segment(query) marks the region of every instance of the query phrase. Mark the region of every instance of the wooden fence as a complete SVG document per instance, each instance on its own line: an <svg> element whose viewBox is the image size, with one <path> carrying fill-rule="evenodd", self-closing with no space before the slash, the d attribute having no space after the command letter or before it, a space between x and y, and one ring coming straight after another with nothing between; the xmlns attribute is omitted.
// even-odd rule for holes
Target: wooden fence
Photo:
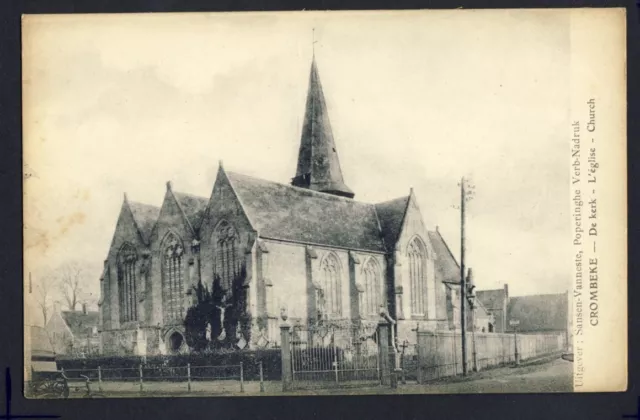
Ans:
<svg viewBox="0 0 640 420"><path fill-rule="evenodd" d="M480 333L467 333L467 365L468 371L485 369L509 364L518 362L532 359L561 352L565 346L563 334L518 334ZM462 333L445 331L440 332L418 331L417 336L417 379L419 383L434 379L462 374Z"/></svg>

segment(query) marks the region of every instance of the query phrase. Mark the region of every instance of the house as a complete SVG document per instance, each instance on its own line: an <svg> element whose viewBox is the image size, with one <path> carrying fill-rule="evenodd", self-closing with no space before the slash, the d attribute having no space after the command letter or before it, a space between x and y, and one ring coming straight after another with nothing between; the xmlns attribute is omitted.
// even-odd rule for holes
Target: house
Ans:
<svg viewBox="0 0 640 420"><path fill-rule="evenodd" d="M376 323L383 309L396 321L397 337L415 337L410 333L419 323L421 329L448 329L445 282L455 281L459 268L440 232L426 226L413 189L403 196L378 203L359 202L344 180L315 57L311 65L304 119L295 174L286 184L226 170L221 161L210 197L200 197L177 191L168 181L162 205L158 207L129 200L125 194L100 281L100 331L102 351L106 354L156 354L187 352L184 324L185 311L195 303L194 287L201 284L211 290L216 277L227 296L239 274L248 297L247 309L252 319L249 337L243 331L231 339L251 347L263 343L276 344L280 341L279 312L286 307L290 321L305 324L326 320L339 320Z"/></svg>
<svg viewBox="0 0 640 420"><path fill-rule="evenodd" d="M51 343L56 354L60 354L83 357L89 355L99 353L99 336L98 332L99 322L99 312L95 311L88 311L86 304L83 304L81 311L65 311L55 310L45 328Z"/></svg>
<svg viewBox="0 0 640 420"><path fill-rule="evenodd" d="M515 326L507 325L507 332L513 332L516 327L519 334L561 334L564 338L565 344L569 344L571 336L571 324L568 292L557 294L546 294L511 297L508 304L507 311L508 320L517 320L519 325Z"/></svg>
<svg viewBox="0 0 640 420"><path fill-rule="evenodd" d="M503 333L507 330L508 319L507 314L507 307L509 300L508 284L505 284L503 288L499 289L477 291L476 294L477 299L486 310L488 314L493 316L494 320L494 332Z"/></svg>

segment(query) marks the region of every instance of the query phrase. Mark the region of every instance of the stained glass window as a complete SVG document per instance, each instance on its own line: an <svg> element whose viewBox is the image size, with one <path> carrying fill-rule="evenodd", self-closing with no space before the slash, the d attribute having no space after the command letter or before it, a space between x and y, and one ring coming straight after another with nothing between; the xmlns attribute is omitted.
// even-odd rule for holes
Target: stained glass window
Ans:
<svg viewBox="0 0 640 420"><path fill-rule="evenodd" d="M234 227L226 221L222 221L218 226L214 234L214 242L215 246L214 251L215 255L214 274L220 275L221 285L224 290L229 291L231 287L235 275L239 273L240 267L240 263L238 255L238 236Z"/></svg>
<svg viewBox="0 0 640 420"><path fill-rule="evenodd" d="M166 238L164 243L165 245L163 257L163 289L164 317L165 323L174 323L177 321L182 321L183 315L183 297L184 249L182 242L177 236L171 233Z"/></svg>
<svg viewBox="0 0 640 420"><path fill-rule="evenodd" d="M322 295L324 298L324 312L330 317L338 317L342 315L341 300L341 281L340 264L335 254L330 253L322 262L321 268L322 274Z"/></svg>
<svg viewBox="0 0 640 420"><path fill-rule="evenodd" d="M363 267L364 287L363 305L364 307L362 313L367 316L378 315L382 301L381 273L378 265L375 259L369 258Z"/></svg>
<svg viewBox="0 0 640 420"><path fill-rule="evenodd" d="M119 296L120 322L137 321L136 275L136 271L137 253L135 248L126 242L121 248L118 254L118 284Z"/></svg>
<svg viewBox="0 0 640 420"><path fill-rule="evenodd" d="M426 294L427 290L426 285L427 274L426 269L426 248L420 238L416 238L409 243L408 252L410 285L411 305L411 311L413 315L425 315L426 311Z"/></svg>

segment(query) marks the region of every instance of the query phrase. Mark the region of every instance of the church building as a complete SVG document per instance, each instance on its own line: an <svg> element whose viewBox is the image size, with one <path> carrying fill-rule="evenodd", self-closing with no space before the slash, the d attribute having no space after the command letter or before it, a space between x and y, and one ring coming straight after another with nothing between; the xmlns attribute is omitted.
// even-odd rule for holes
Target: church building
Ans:
<svg viewBox="0 0 640 420"><path fill-rule="evenodd" d="M447 307L448 285L459 283L460 268L438 230L429 230L425 224L412 188L406 195L379 203L361 203L344 181L315 58L311 66L305 114L295 175L288 183L280 183L225 170L221 162L210 198L200 197L177 191L168 182L162 207L134 202L125 195L101 278L100 321L101 349L104 354L169 354L189 351L184 338L184 319L187 309L196 302L194 287L200 282L211 287L215 275L220 278L223 289L228 290L240 267L246 270L245 286L253 325L248 346L276 345L279 341L280 310L285 306L290 321L304 323L319 319L342 320L379 320L381 310L386 310L396 322L397 338L412 340L411 329L451 329Z"/></svg>

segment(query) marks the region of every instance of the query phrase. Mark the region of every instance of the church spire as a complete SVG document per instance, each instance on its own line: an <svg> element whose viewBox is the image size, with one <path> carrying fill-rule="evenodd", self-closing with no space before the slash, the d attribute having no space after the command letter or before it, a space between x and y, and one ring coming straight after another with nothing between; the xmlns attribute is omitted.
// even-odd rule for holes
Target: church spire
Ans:
<svg viewBox="0 0 640 420"><path fill-rule="evenodd" d="M322 192L350 198L354 198L354 193L345 185L334 141L325 100L314 54L312 60L304 121L302 131L296 175L292 181L292 185Z"/></svg>

